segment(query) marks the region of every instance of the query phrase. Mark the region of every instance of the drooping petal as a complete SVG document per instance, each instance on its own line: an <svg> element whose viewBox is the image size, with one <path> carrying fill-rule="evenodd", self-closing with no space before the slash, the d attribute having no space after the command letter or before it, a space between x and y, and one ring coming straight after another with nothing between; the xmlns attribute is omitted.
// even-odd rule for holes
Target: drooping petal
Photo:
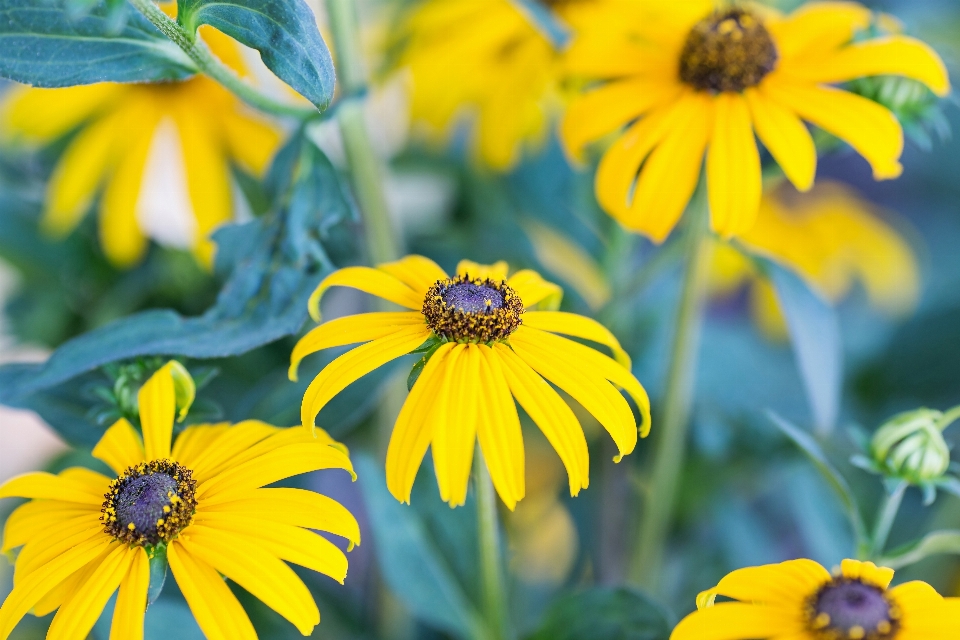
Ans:
<svg viewBox="0 0 960 640"><path fill-rule="evenodd" d="M759 87L747 89L744 94L750 109L750 115L758 137L796 188L801 191L808 191L813 185L817 163L817 153L812 137L804 124L795 113L766 96L762 83Z"/></svg>
<svg viewBox="0 0 960 640"><path fill-rule="evenodd" d="M77 591L70 595L60 607L49 628L47 634L48 640L70 640L87 637L103 610L108 600L117 589L133 563L136 554L144 553L141 548L116 545L96 566Z"/></svg>
<svg viewBox="0 0 960 640"><path fill-rule="evenodd" d="M122 99L119 94L130 92L127 86L113 83L98 83L65 88L34 88L14 85L4 96L4 103L0 112L0 122L7 135L20 135L39 142L47 142L64 135L108 106Z"/></svg>
<svg viewBox="0 0 960 640"><path fill-rule="evenodd" d="M484 399L477 404L480 411L477 423L477 433L480 446L494 486L508 509L512 510L525 494L525 463L523 438L518 414L498 356L490 346L478 345L479 361L479 388L483 389Z"/></svg>
<svg viewBox="0 0 960 640"><path fill-rule="evenodd" d="M136 209L152 139L152 129L145 129L137 133L130 132L135 137L128 143L113 173L109 178L101 200L99 229L101 245L106 256L113 263L123 268L130 267L142 258L147 248L147 242L136 216Z"/></svg>
<svg viewBox="0 0 960 640"><path fill-rule="evenodd" d="M145 551L141 549L137 549L130 564L129 568L120 585L111 626L110 640L143 640L144 632L144 616L146 609L150 575L149 560Z"/></svg>
<svg viewBox="0 0 960 640"><path fill-rule="evenodd" d="M523 317L523 325L529 327L542 330L581 338L602 344L610 348L617 362L629 369L631 365L630 357L622 348L616 338L608 329L598 322L590 318L571 313L552 311L527 311Z"/></svg>
<svg viewBox="0 0 960 640"><path fill-rule="evenodd" d="M472 278L484 279L488 278L495 282L505 281L507 279L508 265L505 261L499 261L491 265L484 265L468 260L461 260L458 264L456 270L456 275L468 275Z"/></svg>
<svg viewBox="0 0 960 640"><path fill-rule="evenodd" d="M93 493L81 483L45 472L33 472L13 477L0 486L0 498L17 497L32 499L44 499L57 500L101 506L104 500L103 493L106 487L98 493Z"/></svg>
<svg viewBox="0 0 960 640"><path fill-rule="evenodd" d="M292 623L304 635L310 635L320 619L319 611L309 591L298 576L281 560L244 537L197 526L195 532L193 527L182 544L195 557L202 558L219 572L235 582ZM243 553L236 553L234 549L243 549Z"/></svg>
<svg viewBox="0 0 960 640"><path fill-rule="evenodd" d="M743 640L747 638L768 638L777 637L786 633L804 631L802 611L793 611L769 606L738 603L721 603L690 614L680 622L671 634L671 640Z"/></svg>
<svg viewBox="0 0 960 640"><path fill-rule="evenodd" d="M389 491L400 502L409 503L411 491L420 466L432 439L433 431L430 415L443 399L443 389L449 375L447 369L447 356L454 347L453 343L445 343L439 347L425 366L402 407L391 434L386 456L386 478Z"/></svg>
<svg viewBox="0 0 960 640"><path fill-rule="evenodd" d="M330 287L339 286L354 288L395 303L403 307L413 310L421 310L423 303L423 296L418 294L396 277L384 271L368 267L347 267L333 272L324 279L312 294L308 302L308 308L311 316L316 322L320 322L321 318L319 306L321 297Z"/></svg>
<svg viewBox="0 0 960 640"><path fill-rule="evenodd" d="M759 153L754 137L749 110L746 100L739 94L725 92L716 96L714 126L707 155L707 177L711 226L713 230L723 237L727 238L743 233L752 227L758 212L762 188L761 167Z"/></svg>
<svg viewBox="0 0 960 640"><path fill-rule="evenodd" d="M304 427L312 429L315 425L316 416L327 403L351 383L383 365L416 349L428 338L431 332L427 325L398 330L389 336L371 341L347 352L335 359L318 374L307 388L301 404L301 419Z"/></svg>
<svg viewBox="0 0 960 640"><path fill-rule="evenodd" d="M445 271L430 259L419 255L409 255L397 261L378 265L377 269L384 271L397 278L421 297L421 302L430 287L438 281L448 277Z"/></svg>
<svg viewBox="0 0 960 640"><path fill-rule="evenodd" d="M218 572L205 561L194 555L180 539L168 545L168 559L171 571L195 619L208 640L257 640L257 635L244 609Z"/></svg>
<svg viewBox="0 0 960 640"><path fill-rule="evenodd" d="M172 433L176 410L176 397L173 377L168 364L157 370L138 392L138 403L144 442L145 456L147 460L155 460L170 457Z"/></svg>
<svg viewBox="0 0 960 640"><path fill-rule="evenodd" d="M552 387L505 345L497 344L494 349L503 366L502 370L513 395L542 432L560 457L567 471L571 495L575 496L589 484L589 455L584 433L574 413Z"/></svg>
<svg viewBox="0 0 960 640"><path fill-rule="evenodd" d="M441 498L451 506L462 506L465 502L477 435L478 409L481 390L479 374L480 360L479 345L458 344L451 350L445 369L447 379L445 385L437 399L432 427L431 451Z"/></svg>
<svg viewBox="0 0 960 640"><path fill-rule="evenodd" d="M525 269L516 272L507 280L507 284L518 294L523 302L525 310L535 307L541 307L552 310L558 308L562 299L563 291L561 287L542 278L539 273L529 269Z"/></svg>
<svg viewBox="0 0 960 640"><path fill-rule="evenodd" d="M69 549L35 571L16 582L14 587L0 607L0 638L7 638L13 629L28 611L48 593L67 578L96 558L110 545L111 541L109 537L101 535Z"/></svg>
<svg viewBox="0 0 960 640"><path fill-rule="evenodd" d="M764 93L794 111L804 119L845 141L871 164L876 180L897 178L903 172L899 159L903 149L903 133L901 125L892 112L869 99L835 88L776 81L771 76L766 79L763 86Z"/></svg>
<svg viewBox="0 0 960 640"><path fill-rule="evenodd" d="M328 321L313 329L298 341L291 355L291 362L288 375L292 381L297 381L297 370L302 359L311 354L324 349L369 341L386 337L402 329L406 329L412 326L425 325L424 316L418 312L373 312L343 317Z"/></svg>
<svg viewBox="0 0 960 640"><path fill-rule="evenodd" d="M119 475L129 467L145 460L144 444L140 435L126 419L121 418L108 429L92 451L92 455L104 462Z"/></svg>

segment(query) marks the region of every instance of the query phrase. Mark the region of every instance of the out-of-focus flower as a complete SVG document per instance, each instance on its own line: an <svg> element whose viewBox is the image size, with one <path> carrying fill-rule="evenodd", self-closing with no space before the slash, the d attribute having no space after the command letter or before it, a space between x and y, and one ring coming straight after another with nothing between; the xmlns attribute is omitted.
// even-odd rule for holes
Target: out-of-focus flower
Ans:
<svg viewBox="0 0 960 640"><path fill-rule="evenodd" d="M648 395L630 371L630 359L607 328L586 317L550 310L536 310L537 305L557 308L562 291L529 269L509 276L506 262L489 266L461 260L453 278L426 257L410 256L375 268L351 267L338 270L323 280L310 300L311 315L320 322L319 301L326 290L334 286L352 287L400 305L410 311L365 313L323 323L299 340L291 356L290 377L295 380L300 361L309 354L332 347L366 342L335 359L309 385L300 408L303 425L310 428L324 405L356 379L401 356L423 351L422 369L397 419L387 452L386 472L389 491L400 501L409 503L412 486L425 453L430 447L442 499L455 506L464 504L477 439L499 497L512 510L525 493L524 448L515 398L542 431L565 464L572 496L588 485L588 453L584 434L573 412L548 382L560 388L596 417L612 436L619 449L618 459L634 450L638 437L637 422L631 407L616 388L623 388L636 402L642 415L642 436L650 430ZM554 333L572 336L607 346L616 359Z"/></svg>
<svg viewBox="0 0 960 640"><path fill-rule="evenodd" d="M786 185L765 195L760 206L756 224L738 239L738 243L751 252L778 262L797 272L826 300L835 303L848 294L857 280L862 283L872 303L882 310L893 315L909 312L916 305L919 289L919 270L916 258L909 244L895 229L883 221L872 205L862 199L848 187L833 181L817 185L809 194L799 194ZM718 242L714 251L711 284L714 295L725 296L749 285L751 309L758 324L771 337L785 337L786 327L773 287L761 273L751 259L732 246Z"/></svg>
<svg viewBox="0 0 960 640"><path fill-rule="evenodd" d="M482 160L496 170L506 170L517 162L525 145L535 145L545 138L551 114L560 108L558 82L560 54L551 41L516 3L509 0L426 0L412 11L400 31L406 42L398 64L409 69L411 78L411 109L413 118L428 125L434 138L448 135L459 116L471 112L475 117L475 149ZM559 20L568 17L568 7L586 0L560 0L546 3Z"/></svg>
<svg viewBox="0 0 960 640"><path fill-rule="evenodd" d="M221 576L229 578L293 623L306 636L320 620L319 611L307 587L284 560L323 573L342 583L347 573L347 557L333 543L308 529L327 531L359 544L359 527L354 517L340 504L315 492L290 488L260 488L282 479L319 469L338 468L354 473L346 449L320 430L315 438L300 428L280 429L257 421L187 427L170 447L179 401L187 401L189 386L176 379L177 365L170 363L154 374L138 392L142 437L127 420L120 420L108 429L92 453L116 472L115 480L85 468L73 467L58 474L28 473L0 485L0 496L32 499L12 512L4 528L3 551L21 547L15 566L14 587L0 609L0 639L4 640L28 611L40 616L56 611L48 638L86 638L110 597L119 589L110 638L141 640L150 579L150 559L165 552L174 576L201 629L210 638L256 639L257 635L245 611Z"/></svg>
<svg viewBox="0 0 960 640"><path fill-rule="evenodd" d="M16 88L5 102L0 119L8 135L34 143L48 143L75 131L57 165L48 186L43 225L55 237L71 233L90 208L99 193L100 238L104 253L114 264L126 268L140 261L147 248L147 236L164 243L190 246L203 263L210 264L215 247L208 237L217 227L233 218L234 210L230 172L232 163L255 175L261 175L279 142L278 130L248 111L235 96L209 78L198 76L182 82L147 84L99 84L56 89ZM248 75L236 42L211 28L201 27L201 36L218 58L241 75Z"/></svg>
<svg viewBox="0 0 960 640"><path fill-rule="evenodd" d="M940 96L950 91L947 72L940 58L925 43L899 34L855 42L855 37L872 23L871 11L853 2L820 2L805 4L787 17L766 8L734 6L716 9L714 0L692 0L680 2L609 0L598 5L590 23L582 25L568 56L570 74L604 81L603 85L582 95L569 106L560 134L572 156L579 157L585 145L629 125L602 157L596 177L596 195L603 208L623 224L660 242L669 234L680 217L698 181L705 155L711 228L724 237L742 234L754 225L761 197L761 164L755 133L795 186L803 192L813 185L818 153L804 120L847 142L871 163L877 180L898 177L904 136L900 124L889 110L868 99L828 85L863 77L887 74L919 79Z"/></svg>
<svg viewBox="0 0 960 640"><path fill-rule="evenodd" d="M930 585L915 580L889 589L895 571L866 562L844 560L837 575L833 575L812 560L794 560L778 564L740 569L726 576L715 588L700 594L697 599L698 610L682 620L672 633L671 640L895 640L943 640L960 636L960 600L942 598ZM715 603L716 596L731 598L733 602Z"/></svg>

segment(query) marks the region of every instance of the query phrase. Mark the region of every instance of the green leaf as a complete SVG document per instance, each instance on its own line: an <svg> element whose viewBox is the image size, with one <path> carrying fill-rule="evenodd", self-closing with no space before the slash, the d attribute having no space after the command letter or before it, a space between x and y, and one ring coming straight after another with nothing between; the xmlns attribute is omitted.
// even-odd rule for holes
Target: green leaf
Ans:
<svg viewBox="0 0 960 640"><path fill-rule="evenodd" d="M879 560L879 565L895 569L900 569L919 562L929 556L943 554L960 555L960 531L952 530L933 531L916 542L898 548Z"/></svg>
<svg viewBox="0 0 960 640"><path fill-rule="evenodd" d="M865 526L856 500L846 480L840 473L829 461L818 443L811 435L788 422L774 412L768 410L767 415L777 428L805 453L821 474L826 479L838 496L850 522L857 540L862 541L867 539Z"/></svg>
<svg viewBox="0 0 960 640"><path fill-rule="evenodd" d="M824 301L796 274L770 261L765 261L766 268L775 287L780 305L788 324L792 344L817 429L820 433L828 433L833 429L839 412L843 371L843 356L838 319L832 307Z"/></svg>
<svg viewBox="0 0 960 640"><path fill-rule="evenodd" d="M542 627L528 640L580 640L587 637L593 640L668 640L674 621L673 615L665 608L643 593L629 588L598 587L565 596L555 601L546 614Z"/></svg>
<svg viewBox="0 0 960 640"><path fill-rule="evenodd" d="M439 340L432 338L427 341L425 346L427 350L423 351L424 347L420 348L414 352L423 352L424 354L412 367L407 379L407 385L408 391L412 390L415 384L429 360L442 344Z"/></svg>
<svg viewBox="0 0 960 640"><path fill-rule="evenodd" d="M115 15L105 4L98 4L85 15L77 17L56 3L33 0L0 0L0 76L26 84L42 87L61 87L109 81L116 82L148 82L180 80L196 72L188 57L142 16L133 12L119 29Z"/></svg>
<svg viewBox="0 0 960 640"><path fill-rule="evenodd" d="M453 566L447 561L430 530L412 506L400 504L387 490L382 465L366 455L360 454L354 460L371 525L379 566L384 580L396 597L400 599L413 616L430 626L452 634L459 638L473 638L488 637L483 623L469 596L459 584Z"/></svg>
<svg viewBox="0 0 960 640"><path fill-rule="evenodd" d="M150 577L147 600L148 605L153 604L159 597L162 592L168 570L167 549L165 543L155 546L149 556Z"/></svg>
<svg viewBox="0 0 960 640"><path fill-rule="evenodd" d="M313 12L303 0L178 0L178 22L192 34L202 25L208 24L246 45L259 51L264 64L277 76L310 101L321 111L328 106L334 95L335 73L331 55L319 32Z"/></svg>

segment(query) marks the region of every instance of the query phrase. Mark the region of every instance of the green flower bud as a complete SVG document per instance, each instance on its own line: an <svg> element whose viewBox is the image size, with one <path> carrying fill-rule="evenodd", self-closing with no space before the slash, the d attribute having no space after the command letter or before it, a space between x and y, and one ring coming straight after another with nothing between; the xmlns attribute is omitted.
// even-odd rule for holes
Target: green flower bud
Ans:
<svg viewBox="0 0 960 640"><path fill-rule="evenodd" d="M950 450L941 432L958 416L957 409L945 413L935 410L923 408L896 415L879 428L871 441L871 454L878 466L891 476L904 479L914 484L921 484L938 479L947 472L950 462Z"/></svg>

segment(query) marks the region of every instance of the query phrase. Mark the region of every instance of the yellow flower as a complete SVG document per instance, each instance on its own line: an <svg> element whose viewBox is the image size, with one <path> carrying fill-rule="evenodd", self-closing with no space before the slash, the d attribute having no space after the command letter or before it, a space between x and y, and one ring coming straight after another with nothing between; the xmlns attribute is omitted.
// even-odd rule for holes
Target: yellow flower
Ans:
<svg viewBox="0 0 960 640"><path fill-rule="evenodd" d="M541 142L547 133L550 115L560 103L557 83L560 55L549 40L531 21L515 3L509 0L427 0L410 14L402 30L408 40L398 63L409 69L411 77L411 113L414 119L426 123L435 135L448 132L462 111L474 112L476 119L475 148L481 159L495 170L509 169L518 161L523 146ZM560 18L566 17L571 0L549 2L552 11Z"/></svg>
<svg viewBox="0 0 960 640"><path fill-rule="evenodd" d="M901 35L853 41L871 22L871 11L853 2L818 2L806 4L787 17L760 7L737 6L715 9L713 0L689 0L682 2L607 0L569 51L569 70L575 75L607 82L574 100L565 116L560 134L572 156L578 157L583 147L631 123L603 155L596 176L596 195L603 208L625 226L660 242L672 231L698 183L705 154L711 228L724 237L742 234L754 224L761 196L761 162L754 132L798 190L810 189L818 162L813 140L803 120L844 140L871 163L877 180L899 176L903 137L901 125L889 110L865 98L828 85L866 76L897 75L917 79L942 96L950 90L945 66L933 50L920 41Z"/></svg>
<svg viewBox="0 0 960 640"><path fill-rule="evenodd" d="M350 267L334 272L321 283L310 300L311 314L319 322L319 299L332 286L352 287L405 307L410 311L365 313L325 322L301 338L291 355L291 380L304 356L323 349L364 342L326 366L307 388L301 408L302 424L311 428L320 409L349 384L391 360L410 353L429 340L436 346L398 416L387 451L386 472L389 491L400 501L409 503L412 485L429 446L442 498L453 507L464 503L477 438L494 485L505 504L512 510L524 494L524 446L514 397L543 432L564 463L572 496L588 485L588 453L584 433L572 410L548 382L553 383L595 416L613 438L620 452L616 460L633 451L639 435L634 412L617 388L625 389L640 408L644 437L650 426L648 394L630 372L630 359L607 328L588 318L564 312L534 309L538 304L556 307L563 292L531 270L521 270L509 277L506 262L488 266L462 260L452 278L426 257L412 256L374 268ZM615 360L591 348L559 336L555 332L605 345L614 353Z"/></svg>
<svg viewBox="0 0 960 640"><path fill-rule="evenodd" d="M817 185L809 194L800 194L785 186L767 194L762 200L756 224L738 239L738 243L752 253L769 258L794 270L827 301L835 303L847 295L856 281L861 281L872 304L892 315L900 315L914 309L919 293L919 269L916 258L908 242L892 227L883 221L870 203L863 200L850 188L835 182L825 182ZM786 328L773 287L759 272L753 262L733 246L718 242L713 253L712 288L714 295L727 295L746 285L750 287L750 305L757 321L769 336L781 337L786 335Z"/></svg>
<svg viewBox="0 0 960 640"><path fill-rule="evenodd" d="M701 593L697 600L698 610L681 621L671 635L671 640L943 640L960 637L960 602L944 599L928 584L916 581L889 588L895 571L866 562L844 559L838 574L833 576L819 564L809 560L795 560L779 564L741 569L728 575L712 590ZM734 602L714 603L717 595L732 598Z"/></svg>
<svg viewBox="0 0 960 640"><path fill-rule="evenodd" d="M111 262L121 267L130 267L142 258L147 248L147 236L174 244L186 243L204 264L210 264L214 248L208 237L217 227L233 218L230 166L233 162L252 174L261 175L280 140L277 130L246 110L234 95L209 78L198 76L182 82L147 84L98 84L57 89L17 88L3 106L2 123L8 134L36 143L48 143L77 129L58 162L47 188L43 225L54 236L64 236L73 230L90 208L99 191L100 238L103 250ZM205 26L200 33L216 55L243 76L246 72L238 46L230 38ZM156 215L160 223L149 229L150 197L164 200ZM170 209L186 209L183 221L175 221ZM180 202L170 196L186 191Z"/></svg>
<svg viewBox="0 0 960 640"><path fill-rule="evenodd" d="M220 574L229 578L293 623L306 636L319 621L319 612L310 592L284 560L323 573L342 583L347 573L347 558L333 543L307 529L327 531L359 544L358 522L343 506L327 497L302 489L261 487L292 476L319 469L338 468L354 473L346 450L322 431L315 439L301 428L279 429L257 421L187 427L170 447L177 403L172 362L152 376L138 394L143 437L124 419L108 429L92 453L116 472L115 480L85 468L70 468L58 474L31 473L13 478L0 487L0 496L32 499L11 514L4 529L3 551L22 546L15 564L14 587L0 609L0 640L5 640L27 611L41 616L57 610L47 635L48 639L86 638L112 594L119 589L110 640L141 640L150 574L149 557L165 546L170 568L201 629L210 640L256 639L257 635L242 607Z"/></svg>

